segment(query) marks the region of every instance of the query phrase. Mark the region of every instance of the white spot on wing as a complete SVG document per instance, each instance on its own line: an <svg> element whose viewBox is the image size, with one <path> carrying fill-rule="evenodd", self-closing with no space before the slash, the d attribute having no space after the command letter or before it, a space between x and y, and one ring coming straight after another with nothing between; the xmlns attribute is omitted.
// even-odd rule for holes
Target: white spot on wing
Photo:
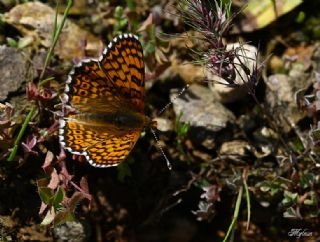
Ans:
<svg viewBox="0 0 320 242"><path fill-rule="evenodd" d="M66 85L65 88L65 93L68 93L70 91L69 86L70 85Z"/></svg>
<svg viewBox="0 0 320 242"><path fill-rule="evenodd" d="M100 62L103 60L104 57L103 55L100 56L98 60ZM103 53L105 55L108 52L104 53L105 51ZM106 49L105 49L106 50Z"/></svg>
<svg viewBox="0 0 320 242"><path fill-rule="evenodd" d="M66 82L67 84L71 83L72 80L71 75L75 73L74 72L72 73L70 72L68 76L68 78Z"/></svg>
<svg viewBox="0 0 320 242"><path fill-rule="evenodd" d="M64 119L60 119L59 122L60 127L63 128L64 127L66 123Z"/></svg>

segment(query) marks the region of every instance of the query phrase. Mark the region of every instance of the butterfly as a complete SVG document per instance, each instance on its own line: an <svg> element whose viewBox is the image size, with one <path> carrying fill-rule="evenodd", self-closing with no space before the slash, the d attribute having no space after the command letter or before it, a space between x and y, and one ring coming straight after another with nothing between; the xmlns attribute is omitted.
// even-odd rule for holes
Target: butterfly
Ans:
<svg viewBox="0 0 320 242"><path fill-rule="evenodd" d="M68 76L63 96L63 116L59 121L59 138L61 146L70 152L77 155L83 155L92 166L99 167L105 167L116 166L127 157L137 141L144 127L150 123L149 118L144 114L145 78L143 55L143 50L137 36L129 33L120 35L114 38L104 50L99 59L87 59L83 60L71 70Z"/></svg>

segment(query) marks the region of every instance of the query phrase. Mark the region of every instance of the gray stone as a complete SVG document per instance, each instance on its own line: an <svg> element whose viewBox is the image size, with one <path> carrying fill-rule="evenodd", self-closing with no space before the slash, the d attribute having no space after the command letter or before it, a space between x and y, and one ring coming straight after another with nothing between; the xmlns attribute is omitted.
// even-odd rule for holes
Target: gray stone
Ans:
<svg viewBox="0 0 320 242"><path fill-rule="evenodd" d="M157 117L153 119L152 120L152 121L156 121L157 123L157 129L162 132L164 132L173 131L174 129L174 123L170 120L166 118Z"/></svg>
<svg viewBox="0 0 320 242"><path fill-rule="evenodd" d="M290 72L289 75L280 74L270 75L266 81L267 86L266 95L266 102L268 103L268 107L272 110L274 119L281 122L280 123L285 132L287 132L301 119L306 116L306 113L300 110L297 105L296 100L296 95L300 92L307 89L311 84L311 80L298 65L295 65Z"/></svg>
<svg viewBox="0 0 320 242"><path fill-rule="evenodd" d="M18 90L23 82L32 80L35 74L34 68L31 68L31 64L27 56L18 49L2 45L0 48L0 101L5 100L10 92L14 92Z"/></svg>
<svg viewBox="0 0 320 242"><path fill-rule="evenodd" d="M85 229L82 223L73 221L71 222L67 222L54 228L54 236L57 240L58 241L62 241L79 242L86 241L86 238Z"/></svg>
<svg viewBox="0 0 320 242"><path fill-rule="evenodd" d="M228 122L235 122L235 117L231 111L224 107L221 103L216 100L216 98L208 88L196 84L192 84L183 94L176 99L177 91L172 91L170 97L173 104L174 111L177 117L182 112L183 114L180 120L182 122L189 123L191 127L190 130L190 137L193 137L194 141L201 144L207 148L213 148L214 144L215 134L219 131L227 127Z"/></svg>

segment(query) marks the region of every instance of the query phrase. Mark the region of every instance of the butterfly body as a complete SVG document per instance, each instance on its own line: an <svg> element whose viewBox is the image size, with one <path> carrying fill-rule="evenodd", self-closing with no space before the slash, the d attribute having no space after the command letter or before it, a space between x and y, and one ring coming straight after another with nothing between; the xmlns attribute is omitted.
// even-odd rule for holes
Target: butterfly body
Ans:
<svg viewBox="0 0 320 242"><path fill-rule="evenodd" d="M116 110L113 112L107 112L101 113L97 112L87 113L83 113L72 115L67 119L74 122L81 124L85 124L90 127L96 127L94 128L102 132L105 128L105 132L106 131L110 130L110 125L118 132L129 130L138 129L142 129L146 125L147 121L146 116L138 112L135 112L131 110L127 110L125 108L121 110Z"/></svg>
<svg viewBox="0 0 320 242"><path fill-rule="evenodd" d="M61 145L73 154L84 155L91 165L98 167L105 167L117 165L128 155L139 137L142 130L149 122L144 113L144 67L142 47L136 36L129 34L123 34L113 39L98 60L84 60L80 63L70 72L65 89L64 116L60 121L59 137ZM66 111L68 106L72 108L71 112Z"/></svg>

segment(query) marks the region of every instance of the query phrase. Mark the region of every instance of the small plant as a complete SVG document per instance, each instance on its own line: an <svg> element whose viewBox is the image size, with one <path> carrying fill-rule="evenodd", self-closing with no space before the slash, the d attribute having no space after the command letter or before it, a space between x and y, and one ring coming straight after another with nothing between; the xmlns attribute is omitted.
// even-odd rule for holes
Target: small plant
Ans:
<svg viewBox="0 0 320 242"><path fill-rule="evenodd" d="M77 206L82 200L87 199L90 203L92 198L89 192L87 180L84 176L81 178L79 187L73 181L73 176L68 173L65 162L65 155L63 151L60 154L57 159L54 157L53 153L49 151L46 156L45 161L42 167L47 177L37 180L38 191L42 202L39 212L40 215L44 215L41 225L56 225L64 223L68 221L74 221L74 213Z"/></svg>
<svg viewBox="0 0 320 242"><path fill-rule="evenodd" d="M52 41L48 52L45 61L44 66L42 70L39 78L39 82L37 86L37 88L34 83L29 84L29 90L34 93L37 93L37 95L30 95L30 91L28 96L38 97L38 94L43 92L41 90L39 91L43 84L47 83L47 81L51 78L44 80L43 79L50 60L53 55L53 51L55 47L65 22L69 11L72 5L72 0L68 0L68 3L66 8L62 19L58 27L57 23L58 12L58 10L56 12L52 36ZM32 119L37 110L38 106L37 105L33 105L22 125L22 126L14 143L14 145L7 160L8 162L12 162L13 161L15 157L21 140L29 123ZM56 9L58 9L58 6L57 7Z"/></svg>
<svg viewBox="0 0 320 242"><path fill-rule="evenodd" d="M41 223L43 225L48 225L52 224L55 226L64 223L68 221L73 221L75 220L74 216L75 210L80 201L87 197L80 192L74 192L70 199L66 194L66 192L63 187L59 185L55 188L49 187L53 185L49 183L47 179L41 179L37 181L38 190L42 203L39 213L40 215L44 214L45 215Z"/></svg>
<svg viewBox="0 0 320 242"><path fill-rule="evenodd" d="M124 16L124 11L123 7L119 6L118 5L115 9L114 16L116 21L113 27L113 32L120 32L125 28L128 23L128 21Z"/></svg>
<svg viewBox="0 0 320 242"><path fill-rule="evenodd" d="M15 39L8 37L7 36L6 40L9 46L12 47L16 47L14 48L18 47L18 41L15 40Z"/></svg>
<svg viewBox="0 0 320 242"><path fill-rule="evenodd" d="M188 155L185 151L183 144L187 134L190 127L190 124L188 123L183 123L182 124L181 119L183 115L183 113L182 111L176 119L175 125L175 129L177 134L177 147L181 154L189 161Z"/></svg>
<svg viewBox="0 0 320 242"><path fill-rule="evenodd" d="M269 122L270 126L278 133L285 151L290 153L286 143L281 135L282 132L274 118L261 104L256 96L256 88L261 77L264 63L259 63L257 55L249 61L255 63L249 68L246 64L246 58L245 50L242 44L237 47L227 49L227 44L224 38L228 32L235 15L231 15L231 1L219 1L199 0L194 1L190 0L181 0L178 5L178 10L181 16L187 25L200 34L200 37L195 37L192 39L194 42L198 41L202 43L200 47L192 51L197 62L203 64L209 72L213 73L221 77L224 81L219 83L231 88L236 89L244 86L249 94L264 113L266 118ZM247 203L247 229L249 228L251 207L250 203L249 188L247 183L249 171L246 167L243 172L242 184L236 184L238 195L234 212L234 216L224 239L225 242L229 239L235 227L239 212L242 196L245 196Z"/></svg>
<svg viewBox="0 0 320 242"><path fill-rule="evenodd" d="M39 214L44 216L42 223L44 225L52 224L57 225L74 219L73 215L78 203L85 198L91 201L91 196L88 191L88 186L85 178L81 179L79 187L72 180L72 176L68 174L64 161L65 157L63 154L60 154L58 163L60 167L57 170L55 167L57 163L52 152L47 150L47 155L44 163L43 168L48 178L39 179L37 183L39 195L42 203ZM37 144L44 141L48 135L53 134L57 128L57 122L53 123L50 128L38 129L39 133L28 135L24 142L21 141L30 122L39 114L38 110L42 107L55 96L49 87L50 82L54 77L44 78L46 70L53 55L53 51L64 25L73 1L69 0L60 24L58 26L58 12L56 12L52 36L52 41L48 52L46 56L45 63L40 75L38 84L30 83L27 86L27 99L33 102L31 109L26 117L14 142L14 145L7 159L11 163L15 158L19 145L22 145L25 155L31 154L38 155L38 152L34 150ZM12 115L9 111L9 106L4 110L8 119ZM77 192L70 193L70 184ZM9 124L10 120L2 120Z"/></svg>

